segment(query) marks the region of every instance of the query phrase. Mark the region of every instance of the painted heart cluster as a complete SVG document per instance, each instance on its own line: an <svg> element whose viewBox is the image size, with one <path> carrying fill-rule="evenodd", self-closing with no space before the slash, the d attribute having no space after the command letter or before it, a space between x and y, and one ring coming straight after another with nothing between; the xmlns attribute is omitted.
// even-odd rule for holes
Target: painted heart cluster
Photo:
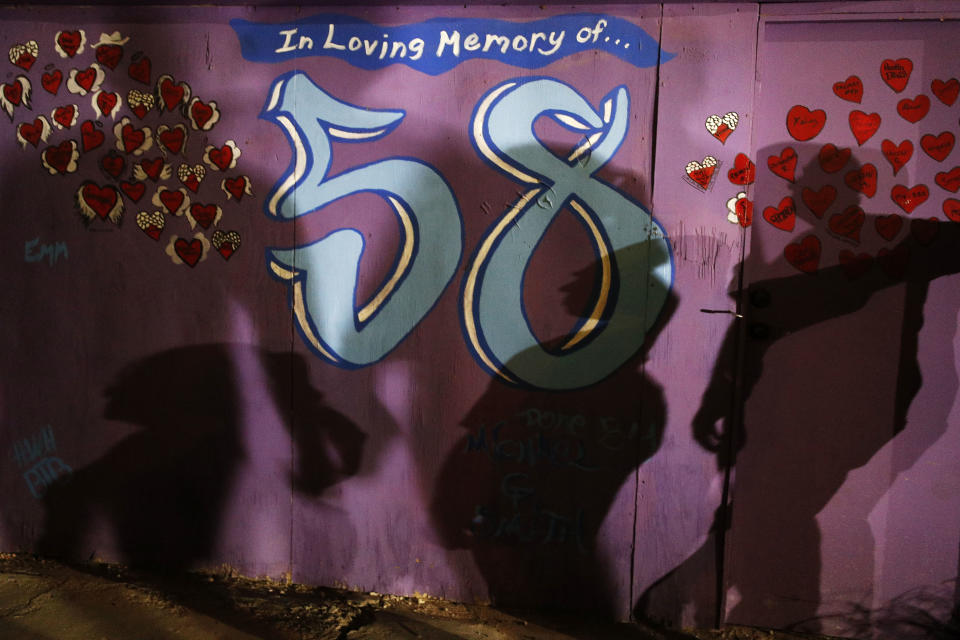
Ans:
<svg viewBox="0 0 960 640"><path fill-rule="evenodd" d="M950 222L960 222L960 200L948 196L960 191L960 166L949 167L948 158L954 150L956 139L953 131L921 133L916 140L881 140L880 150L890 169L870 163L851 162L853 141L859 148L880 133L885 118L895 117L853 108L846 115L846 124L851 136L848 148L828 141L822 145L815 158L804 158L805 165L820 171L805 171L798 186L803 206L814 216L821 228L784 247L784 258L800 272L815 274L820 267L826 237L846 245L838 254L839 263L851 280L863 276L876 263L887 276L899 279L907 268L911 247L915 250L934 243L940 218L934 215L907 217L930 200L938 201L943 214ZM860 105L873 94L890 90L901 95L911 86L914 64L909 58L882 60L877 76L850 76L833 84L833 93L839 100ZM906 95L896 103L896 116L911 124L921 123L933 109L947 110L955 104L960 93L960 80L933 79L929 94ZM799 104L789 109L785 123L787 133L795 140L804 142L816 139L825 128L828 110ZM895 177L915 156L915 144L942 169L930 176L932 183L900 184ZM785 197L778 203L764 208L762 216L767 223L784 232L793 232L797 218L797 204L792 197ZM767 167L773 175L796 185L796 168L801 159L795 149L789 145L767 159ZM893 213L872 216L872 225L867 224L868 216L859 204L842 205L844 198L838 197L844 188L855 201L889 193L888 203ZM898 242L895 246L880 247L875 254L860 250L868 234L873 234L871 240L879 243ZM892 174L891 184L884 185L882 174ZM838 108L830 106L832 114Z"/></svg>
<svg viewBox="0 0 960 640"><path fill-rule="evenodd" d="M91 46L83 29L57 31L42 71L31 71L44 54L44 47L35 39L9 47L9 62L20 70L11 81L0 84L0 106L15 125L16 138L24 152L32 148L39 152L39 163L49 176L78 180L77 186L57 185L70 190L83 224L121 225L128 208L133 209L136 227L148 238L161 243L166 232L166 253L174 263L194 267L206 258L211 247L227 261L240 248L241 236L237 230L219 230L225 210L252 196L250 179L236 170L242 152L233 139L211 144L213 130L222 118L217 102L194 95L190 85L167 74L154 74L151 59L140 50L131 54L125 64L130 39L117 32L104 34ZM174 233L178 224L193 235L184 238ZM40 95L34 89L38 80Z"/></svg>

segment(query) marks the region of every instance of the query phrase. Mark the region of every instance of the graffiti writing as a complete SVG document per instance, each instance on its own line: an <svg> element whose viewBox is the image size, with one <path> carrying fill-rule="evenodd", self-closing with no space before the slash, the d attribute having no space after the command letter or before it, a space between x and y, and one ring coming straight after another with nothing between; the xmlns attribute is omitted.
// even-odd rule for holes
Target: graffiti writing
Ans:
<svg viewBox="0 0 960 640"><path fill-rule="evenodd" d="M56 442L52 427L48 425L42 429L28 437L23 438L15 442L10 452L10 456L19 468L26 469L23 473L23 477L32 495L36 498L41 498L49 486L59 478L72 474L72 469L58 457L50 454L56 453Z"/></svg>
<svg viewBox="0 0 960 640"><path fill-rule="evenodd" d="M41 244L39 237L25 241L24 257L25 261L29 263L41 262L46 258L50 266L53 266L61 257L65 260L69 258L68 248L65 242L57 242L53 244Z"/></svg>

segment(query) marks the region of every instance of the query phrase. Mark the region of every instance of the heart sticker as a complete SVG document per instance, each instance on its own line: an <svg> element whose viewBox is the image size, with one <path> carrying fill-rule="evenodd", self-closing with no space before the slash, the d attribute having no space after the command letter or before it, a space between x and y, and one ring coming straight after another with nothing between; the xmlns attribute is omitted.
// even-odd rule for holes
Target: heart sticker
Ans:
<svg viewBox="0 0 960 640"><path fill-rule="evenodd" d="M51 132L51 127L45 116L40 115L31 123L22 123L17 126L17 139L23 148L29 143L34 147L38 147L39 142L46 142Z"/></svg>
<svg viewBox="0 0 960 640"><path fill-rule="evenodd" d="M953 222L960 222L960 200L949 198L943 202L942 208L946 217Z"/></svg>
<svg viewBox="0 0 960 640"><path fill-rule="evenodd" d="M912 156L914 149L912 142L908 139L903 141L898 145L892 141L886 139L882 141L881 148L882 153L892 167L895 176L901 168L903 168Z"/></svg>
<svg viewBox="0 0 960 640"><path fill-rule="evenodd" d="M186 264L193 268L197 263L205 260L210 246L209 241L204 237L203 233L199 232L194 235L193 239L189 240L175 236L171 237L166 250L168 255L175 264Z"/></svg>
<svg viewBox="0 0 960 640"><path fill-rule="evenodd" d="M31 94L31 83L27 77L20 75L15 78L11 83L0 84L0 105L12 121L14 109L21 106L31 108L30 102Z"/></svg>
<svg viewBox="0 0 960 640"><path fill-rule="evenodd" d="M687 164L685 169L686 175L690 183L702 190L706 191L712 180L718 164L717 160L712 156L706 156L701 163L696 161L692 161Z"/></svg>
<svg viewBox="0 0 960 640"><path fill-rule="evenodd" d="M223 147L218 148L211 145L206 147L203 158L204 162L214 170L225 171L234 168L241 153L233 140L228 140Z"/></svg>
<svg viewBox="0 0 960 640"><path fill-rule="evenodd" d="M119 225L123 214L123 203L117 190L109 185L102 186L90 181L85 181L76 192L75 200L83 221L88 224L97 218L104 220L108 219L112 222Z"/></svg>
<svg viewBox="0 0 960 640"><path fill-rule="evenodd" d="M166 150L173 154L179 154L183 149L188 137L186 126L182 124L178 124L171 128L166 125L160 125L157 129L157 140L162 150Z"/></svg>
<svg viewBox="0 0 960 640"><path fill-rule="evenodd" d="M132 125L128 117L123 117L120 121L115 124L113 129L116 140L116 148L120 151L137 156L141 155L150 149L153 143L152 133L149 127L137 128Z"/></svg>
<svg viewBox="0 0 960 640"><path fill-rule="evenodd" d="M184 82L176 83L171 75L162 75L157 79L155 93L161 108L165 107L168 112L173 111L183 104L187 103L191 96L191 90L188 84Z"/></svg>
<svg viewBox="0 0 960 640"><path fill-rule="evenodd" d="M768 168L776 175L790 182L795 182L795 171L798 160L797 152L791 147L785 147L779 155L772 155L768 157L767 162Z"/></svg>
<svg viewBox="0 0 960 640"><path fill-rule="evenodd" d="M51 113L51 117L55 126L59 129L68 129L75 125L78 117L78 109L77 105L66 105L54 108Z"/></svg>
<svg viewBox="0 0 960 640"><path fill-rule="evenodd" d="M858 143L861 146L876 133L881 123L881 116L877 113L867 114L858 110L853 110L849 116L849 125L850 129Z"/></svg>
<svg viewBox="0 0 960 640"><path fill-rule="evenodd" d="M146 190L144 183L140 182L134 182L120 181L120 187L124 194L135 203L139 201L143 196Z"/></svg>
<svg viewBox="0 0 960 640"><path fill-rule="evenodd" d="M735 112L729 112L722 116L716 114L708 116L705 122L705 126L709 133L723 144L730 135L737 127L739 120L739 115Z"/></svg>
<svg viewBox="0 0 960 640"><path fill-rule="evenodd" d="M172 215L178 216L183 216L190 205L190 201L186 189L182 188L175 190L171 190L161 185L153 196L152 201L155 206L162 208Z"/></svg>
<svg viewBox="0 0 960 640"><path fill-rule="evenodd" d="M931 84L931 91L942 103L948 106L952 106L960 93L960 82L955 78L951 78L945 82L938 79L934 79Z"/></svg>
<svg viewBox="0 0 960 640"><path fill-rule="evenodd" d="M207 204L195 203L191 205L187 214L187 218L192 228L198 225L204 229L208 229L212 225L218 224L223 212L220 207L214 204Z"/></svg>
<svg viewBox="0 0 960 640"><path fill-rule="evenodd" d="M86 36L84 30L77 30L73 31L59 31L55 37L55 49L62 58L72 58L83 51L86 40Z"/></svg>
<svg viewBox="0 0 960 640"><path fill-rule="evenodd" d="M745 228L749 227L752 223L753 213L753 205L752 201L748 200L745 192L740 192L728 200L726 204L728 212L728 221L734 224L738 224Z"/></svg>
<svg viewBox="0 0 960 640"><path fill-rule="evenodd" d="M202 180L205 176L205 170L202 164L197 164L192 167L186 164L181 164L178 169L178 178L187 188L196 193Z"/></svg>
<svg viewBox="0 0 960 640"><path fill-rule="evenodd" d="M29 71L39 55L39 47L35 39L30 41L13 45L9 50L9 59L12 64L25 70Z"/></svg>
<svg viewBox="0 0 960 640"><path fill-rule="evenodd" d="M74 69L70 70L67 80L67 88L69 92L84 96L90 93L94 93L98 91L105 78L105 73L99 65L95 63L85 69Z"/></svg>
<svg viewBox="0 0 960 640"><path fill-rule="evenodd" d="M917 123L927 115L931 105L929 97L922 94L911 100L907 98L900 100L897 105L897 110L898 114L910 123Z"/></svg>
<svg viewBox="0 0 960 640"><path fill-rule="evenodd" d="M887 59L882 62L880 71L883 81L892 89L898 93L902 92L907 85L913 68L913 62L905 57L897 60Z"/></svg>
<svg viewBox="0 0 960 640"><path fill-rule="evenodd" d="M221 188L227 195L228 200L234 198L239 202L244 194L253 196L248 176L239 176L235 178L226 178L221 183Z"/></svg>
<svg viewBox="0 0 960 640"><path fill-rule="evenodd" d="M875 196L877 185L877 172L876 167L872 164L868 163L859 169L848 172L845 176L845 181L846 185L855 191L862 193L869 198Z"/></svg>
<svg viewBox="0 0 960 640"><path fill-rule="evenodd" d="M41 162L44 167L52 175L74 173L77 169L77 162L79 155L77 144L74 140L66 140L57 145L47 147L41 155Z"/></svg>
<svg viewBox="0 0 960 640"><path fill-rule="evenodd" d="M145 93L135 89L128 91L127 102L133 112L141 121L156 104L155 97L151 94Z"/></svg>
<svg viewBox="0 0 960 640"><path fill-rule="evenodd" d="M140 54L135 54L134 59L128 67L128 75L133 79L145 85L150 85L151 67L151 62L149 58Z"/></svg>
<svg viewBox="0 0 960 640"><path fill-rule="evenodd" d="M237 231L223 231L217 230L212 234L211 243L220 255L227 261L239 248L241 240L240 235Z"/></svg>
<svg viewBox="0 0 960 640"><path fill-rule="evenodd" d="M802 105L795 105L789 111L787 115L786 124L788 133L795 139L799 141L807 141L817 136L824 127L826 120L826 114L824 110L820 109L811 111L806 107Z"/></svg>
<svg viewBox="0 0 960 640"><path fill-rule="evenodd" d="M746 154L738 153L735 158L733 168L728 171L728 178L731 183L738 185L748 185L754 183L756 172L756 167Z"/></svg>
<svg viewBox="0 0 960 640"><path fill-rule="evenodd" d="M832 215L828 222L828 230L834 235L844 240L859 244L860 240L860 233L865 221L865 213L859 206L851 205L842 212Z"/></svg>
<svg viewBox="0 0 960 640"><path fill-rule="evenodd" d="M115 118L121 105L121 99L119 94L105 91L98 91L92 96L91 103L98 118L105 117Z"/></svg>
<svg viewBox="0 0 960 640"><path fill-rule="evenodd" d="M138 227L148 236L157 242L165 226L165 219L162 213L158 211L150 212L142 211L137 214L136 221Z"/></svg>
<svg viewBox="0 0 960 640"><path fill-rule="evenodd" d="M876 217L874 221L875 228L880 237L889 242L893 240L899 233L903 225L903 217L897 214L890 214Z"/></svg>
<svg viewBox="0 0 960 640"><path fill-rule="evenodd" d="M946 190L955 193L960 189L960 167L956 167L947 172L938 172L935 177L935 181L937 185Z"/></svg>
<svg viewBox="0 0 960 640"><path fill-rule="evenodd" d="M810 274L815 274L818 269L821 253L821 243L818 237L814 235L808 235L799 242L788 244L784 250L784 256L787 262L802 272Z"/></svg>
<svg viewBox="0 0 960 640"><path fill-rule="evenodd" d="M138 180L144 180L149 179L155 182L161 179L166 180L171 176L172 172L171 168L169 164L164 164L162 156L152 159L145 159L134 166L133 175Z"/></svg>
<svg viewBox="0 0 960 640"><path fill-rule="evenodd" d="M115 70L121 60L123 53L123 47L116 44L102 44L95 47L95 57L97 62L111 70Z"/></svg>
<svg viewBox="0 0 960 640"><path fill-rule="evenodd" d="M93 121L88 120L81 123L81 145L84 152L88 152L102 145L105 139L103 132L98 129Z"/></svg>
<svg viewBox="0 0 960 640"><path fill-rule="evenodd" d="M929 197L929 188L925 185L921 184L912 187L908 187L901 185L896 185L892 188L891 197L894 203L895 203L908 214L912 213L915 208L925 202Z"/></svg>
<svg viewBox="0 0 960 640"><path fill-rule="evenodd" d="M821 169L826 173L834 173L841 170L846 164L851 156L852 151L848 148L837 148L833 143L826 143L820 150L818 154L818 159Z"/></svg>
<svg viewBox="0 0 960 640"><path fill-rule="evenodd" d="M793 198L789 197L784 197L777 207L766 207L763 212L763 218L772 225L781 230L789 232L794 229L796 221L796 212Z"/></svg>
<svg viewBox="0 0 960 640"><path fill-rule="evenodd" d="M208 131L219 121L220 115L216 102L212 101L205 103L195 96L190 102L187 108L187 115L194 130Z"/></svg>
<svg viewBox="0 0 960 640"><path fill-rule="evenodd" d="M115 179L119 177L125 168L125 159L114 151L111 151L100 160L100 165L104 172Z"/></svg>
<svg viewBox="0 0 960 640"><path fill-rule="evenodd" d="M824 185L818 192L804 186L801 193L801 199L807 207L818 219L822 219L825 213L836 199L837 193L836 188L831 185Z"/></svg>
<svg viewBox="0 0 960 640"><path fill-rule="evenodd" d="M44 72L41 77L41 87L49 93L56 95L62 82L63 74L60 70L55 69L51 72Z"/></svg>
<svg viewBox="0 0 960 640"><path fill-rule="evenodd" d="M839 253L839 262L841 267L848 279L853 280L860 278L870 270L873 264L873 257L867 253L856 254L852 251L844 249Z"/></svg>
<svg viewBox="0 0 960 640"><path fill-rule="evenodd" d="M944 161L949 155L953 149L955 144L955 137L950 131L945 131L936 136L929 134L921 136L921 147L930 157L939 162Z"/></svg>
<svg viewBox="0 0 960 640"><path fill-rule="evenodd" d="M842 99L860 104L863 94L863 84L861 80L858 76L853 75L848 77L845 81L833 83L833 93Z"/></svg>

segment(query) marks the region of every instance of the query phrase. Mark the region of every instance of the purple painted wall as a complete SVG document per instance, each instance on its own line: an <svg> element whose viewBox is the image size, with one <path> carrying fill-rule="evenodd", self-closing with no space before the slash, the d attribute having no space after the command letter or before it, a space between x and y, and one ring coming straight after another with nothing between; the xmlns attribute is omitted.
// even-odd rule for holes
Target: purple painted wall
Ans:
<svg viewBox="0 0 960 640"><path fill-rule="evenodd" d="M7 8L0 11L0 41L11 49L0 102L10 115L2 174L5 301L0 437L0 549L183 567L233 565L244 573L401 594L421 593L509 605L581 607L622 619L641 614L678 625L730 622L819 630L854 637L902 637L914 613L949 619L958 568L958 502L954 272L956 201L957 65L942 53L957 35L955 4L924 5L903 25L889 3L857 5L864 23L844 23L836 5L682 4L578 7L157 8L151 9ZM510 34L513 52L471 59L470 29ZM878 132L858 145L847 117L855 108L882 119ZM881 79L881 62L907 58L913 67L901 92ZM826 142L852 151L843 168L828 173L818 158ZM884 139L915 148L896 176L881 144ZM804 199L829 183L839 195L818 218ZM794 104L827 114L822 130L817 120L785 126ZM845 175L868 164L877 167L875 195ZM349 262L349 243L363 238L358 269ZM372 68L391 50L409 63ZM349 33L376 24L354 48ZM232 19L260 25L252 39ZM322 13L340 16L277 27ZM449 39L462 28L459 56Z"/></svg>

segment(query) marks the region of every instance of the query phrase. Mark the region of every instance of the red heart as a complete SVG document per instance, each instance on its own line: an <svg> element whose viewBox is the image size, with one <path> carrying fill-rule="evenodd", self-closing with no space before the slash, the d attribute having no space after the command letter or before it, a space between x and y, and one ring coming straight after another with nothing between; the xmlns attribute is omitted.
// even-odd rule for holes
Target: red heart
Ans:
<svg viewBox="0 0 960 640"><path fill-rule="evenodd" d="M688 177L692 180L704 190L709 186L716 168L716 164L708 165L702 165L696 162L692 162L687 165L686 172ZM707 158L703 159L706 163Z"/></svg>
<svg viewBox="0 0 960 640"><path fill-rule="evenodd" d="M57 42L62 50L71 58L75 56L82 41L82 37L80 31L72 31L68 32L60 32L57 37Z"/></svg>
<svg viewBox="0 0 960 640"><path fill-rule="evenodd" d="M131 63L128 68L128 75L135 80L147 85L150 85L151 66L151 62L149 58L145 56Z"/></svg>
<svg viewBox="0 0 960 640"><path fill-rule="evenodd" d="M887 59L882 62L880 71L883 81L892 89L898 93L904 90L909 80L913 67L912 61L906 58L896 59L898 60Z"/></svg>
<svg viewBox="0 0 960 640"><path fill-rule="evenodd" d="M133 183L121 180L120 185L121 190L134 202L138 202L144 194L146 189L145 185L141 182L135 182Z"/></svg>
<svg viewBox="0 0 960 640"><path fill-rule="evenodd" d="M184 86L175 84L170 78L164 78L159 87L160 92L160 96L168 111L172 111L183 101L185 94Z"/></svg>
<svg viewBox="0 0 960 640"><path fill-rule="evenodd" d="M216 249L224 259L227 260L230 258L235 251L233 246L231 244L224 242L221 246Z"/></svg>
<svg viewBox="0 0 960 640"><path fill-rule="evenodd" d="M946 199L943 203L942 208L944 213L948 219L954 222L960 222L960 200L952 199Z"/></svg>
<svg viewBox="0 0 960 640"><path fill-rule="evenodd" d="M233 151L229 145L225 145L220 149L211 149L209 153L209 158L219 169L224 171L228 169L233 159Z"/></svg>
<svg viewBox="0 0 960 640"><path fill-rule="evenodd" d="M198 204L191 204L190 211L191 215L198 224L205 229L208 229L215 220L217 215L217 206L212 204L208 205Z"/></svg>
<svg viewBox="0 0 960 640"><path fill-rule="evenodd" d="M157 137L160 143L171 152L175 154L180 152L186 139L186 131L181 125L171 129L167 129L159 133Z"/></svg>
<svg viewBox="0 0 960 640"><path fill-rule="evenodd" d="M918 206L927 200L929 196L929 188L925 185L921 184L909 188L902 185L895 185L891 192L891 199L909 215Z"/></svg>
<svg viewBox="0 0 960 640"><path fill-rule="evenodd" d="M141 129L135 129L131 124L127 124L122 127L121 134L122 142L126 153L130 153L139 148L144 143L145 137L145 132Z"/></svg>
<svg viewBox="0 0 960 640"><path fill-rule="evenodd" d="M154 240L158 240L162 232L162 228L158 227L155 225L150 225L142 231Z"/></svg>
<svg viewBox="0 0 960 640"><path fill-rule="evenodd" d="M860 103L863 95L863 85L861 79L857 76L853 75L848 77L845 81L835 83L833 86L833 92L842 99L853 102Z"/></svg>
<svg viewBox="0 0 960 640"><path fill-rule="evenodd" d="M106 92L99 92L96 99L98 107L100 110L103 116L109 116L116 107L119 101L119 97L116 93Z"/></svg>
<svg viewBox="0 0 960 640"><path fill-rule="evenodd" d="M813 191L812 189L804 187L802 191L802 200L814 215L818 218L822 218L826 211L835 200L837 193L836 188L831 185L825 185L818 191Z"/></svg>
<svg viewBox="0 0 960 640"><path fill-rule="evenodd" d="M73 158L74 144L69 140L60 143L59 145L47 147L44 152L44 158L48 164L61 174L65 174Z"/></svg>
<svg viewBox="0 0 960 640"><path fill-rule="evenodd" d="M826 119L826 114L824 110L817 110L811 111L806 107L802 105L795 105L788 111L786 123L788 132L793 138L799 141L806 141L816 137L824 127Z"/></svg>
<svg viewBox="0 0 960 640"><path fill-rule="evenodd" d="M184 202L185 196L181 191L164 190L159 192L159 199L168 212L172 214L176 213Z"/></svg>
<svg viewBox="0 0 960 640"><path fill-rule="evenodd" d="M848 187L865 195L869 198L875 196L877 185L877 172L876 167L872 164L868 163L858 170L848 172L845 176L845 182Z"/></svg>
<svg viewBox="0 0 960 640"><path fill-rule="evenodd" d="M190 267L194 267L202 256L203 246L202 242L198 238L190 241L180 238L175 241L174 246L175 253Z"/></svg>
<svg viewBox="0 0 960 640"><path fill-rule="evenodd" d="M882 141L881 149L884 156L892 166L895 175L910 159L914 150L913 144L909 139L902 141L899 145L895 145L892 141L886 139Z"/></svg>
<svg viewBox="0 0 960 640"><path fill-rule="evenodd" d="M36 57L31 53L26 51L22 51L13 63L17 66L27 71L31 68L36 60Z"/></svg>
<svg viewBox="0 0 960 640"><path fill-rule="evenodd" d="M955 193L960 189L960 167L956 167L947 172L940 172L936 174L935 181L939 186L948 191Z"/></svg>
<svg viewBox="0 0 960 640"><path fill-rule="evenodd" d="M903 217L897 214L891 214L889 215L876 217L874 223L877 232L885 241L890 241L898 235L903 225Z"/></svg>
<svg viewBox="0 0 960 640"><path fill-rule="evenodd" d="M788 244L784 250L784 256L788 263L804 273L813 274L817 271L821 255L821 241L814 235L809 235L799 242Z"/></svg>
<svg viewBox="0 0 960 640"><path fill-rule="evenodd" d="M790 197L786 197L781 200L778 207L766 207L763 212L763 218L775 227L784 231L793 231L796 220L796 214L794 200Z"/></svg>
<svg viewBox="0 0 960 640"><path fill-rule="evenodd" d="M111 186L100 187L93 183L86 183L81 190L81 196L86 204L102 219L105 219L109 213L113 210L117 203L119 196L118 192Z"/></svg>
<svg viewBox="0 0 960 640"><path fill-rule="evenodd" d="M20 105L22 96L23 87L18 81L11 84L3 84L3 89L4 97L11 103L15 105Z"/></svg>
<svg viewBox="0 0 960 640"><path fill-rule="evenodd" d="M926 219L920 218L911 220L911 233L921 245L927 245L933 242L937 235L939 223L938 218L931 217Z"/></svg>
<svg viewBox="0 0 960 640"><path fill-rule="evenodd" d="M737 200L735 206L735 213L738 219L739 224L744 228L750 227L752 223L754 203L753 202L744 197Z"/></svg>
<svg viewBox="0 0 960 640"><path fill-rule="evenodd" d="M891 250L882 247L878 252L877 261L887 276L893 279L898 279L902 277L906 271L909 260L909 251L905 245L901 244Z"/></svg>
<svg viewBox="0 0 960 640"><path fill-rule="evenodd" d="M869 271L872 265L873 259L871 255L866 253L855 254L849 250L842 250L839 255L840 266L843 270L849 279L853 280L859 278Z"/></svg>
<svg viewBox="0 0 960 640"><path fill-rule="evenodd" d="M55 68L53 71L48 73L46 72L41 75L41 84L43 88L51 94L56 95L62 82L63 75L61 71Z"/></svg>
<svg viewBox="0 0 960 640"><path fill-rule="evenodd" d="M867 114L858 110L853 110L849 116L849 125L852 133L860 146L874 135L878 129L881 123L881 116L877 113Z"/></svg>
<svg viewBox="0 0 960 640"><path fill-rule="evenodd" d="M952 78L945 82L938 79L932 80L931 89L934 95L943 103L948 106L952 106L960 93L960 82L956 78Z"/></svg>
<svg viewBox="0 0 960 640"><path fill-rule="evenodd" d="M97 73L95 69L90 67L82 71L77 71L74 77L77 84L86 91L90 91L97 77Z"/></svg>
<svg viewBox="0 0 960 640"><path fill-rule="evenodd" d="M111 44L104 44L99 46L95 49L97 61L110 69L114 70L118 64L123 54L123 50L122 46Z"/></svg>
<svg viewBox="0 0 960 640"><path fill-rule="evenodd" d="M842 169L848 161L851 155L851 150L848 148L837 148L833 143L826 143L820 150L818 154L818 158L821 169L827 173L833 173Z"/></svg>
<svg viewBox="0 0 960 640"><path fill-rule="evenodd" d="M828 222L828 229L834 234L844 239L849 239L856 243L860 243L860 235L861 229L865 221L865 215L863 211L859 206L851 205L842 212L832 215Z"/></svg>
<svg viewBox="0 0 960 640"><path fill-rule="evenodd" d="M204 125L210 120L213 114L213 108L199 100L192 103L190 110L191 116L199 129L203 129Z"/></svg>
<svg viewBox="0 0 960 640"><path fill-rule="evenodd" d="M769 156L767 160L768 168L775 174L791 182L795 181L795 170L798 160L797 152L791 147L785 147L781 152L779 156L775 155Z"/></svg>
<svg viewBox="0 0 960 640"><path fill-rule="evenodd" d="M194 173L191 172L186 178L181 180L184 185L193 192L196 193L198 189L200 182Z"/></svg>
<svg viewBox="0 0 960 640"><path fill-rule="evenodd" d="M932 158L942 163L951 152L955 143L955 138L953 134L947 130L936 136L929 134L922 136L921 141L921 146L926 153Z"/></svg>
<svg viewBox="0 0 960 640"><path fill-rule="evenodd" d="M921 94L912 100L907 98L900 100L897 105L897 112L906 120L911 123L916 123L927 115L930 108L930 99L925 95Z"/></svg>
<svg viewBox="0 0 960 640"><path fill-rule="evenodd" d="M239 176L236 178L228 178L224 181L224 185L227 191L235 198L239 201L245 192L247 186L247 182L245 176Z"/></svg>
<svg viewBox="0 0 960 640"><path fill-rule="evenodd" d="M711 134L723 144L733 131L726 123L722 123L717 126L716 131Z"/></svg>
<svg viewBox="0 0 960 640"><path fill-rule="evenodd" d="M140 104L131 108L131 110L134 114L138 116L138 118L142 120L148 113L148 109L146 105Z"/></svg>
<svg viewBox="0 0 960 640"><path fill-rule="evenodd" d="M163 158L159 157L151 160L146 159L141 161L140 165L146 175L155 181L157 181L163 168Z"/></svg>
<svg viewBox="0 0 960 640"><path fill-rule="evenodd" d="M97 130L93 121L88 120L81 123L82 145L83 151L87 152L98 147L104 142L105 136L102 131Z"/></svg>
<svg viewBox="0 0 960 640"><path fill-rule="evenodd" d="M116 179L122 172L125 165L125 161L123 157L111 150L108 154L101 159L101 166L104 170L107 173Z"/></svg>
<svg viewBox="0 0 960 640"><path fill-rule="evenodd" d="M54 111L53 116L54 120L66 128L70 128L74 124L76 112L75 106L71 105L65 105L67 106L57 107Z"/></svg>
<svg viewBox="0 0 960 640"><path fill-rule="evenodd" d="M756 167L746 154L738 153L734 161L734 166L728 173L728 177L731 183L739 185L747 185L753 183L755 179ZM211 159L213 159L213 152L211 152Z"/></svg>
<svg viewBox="0 0 960 640"><path fill-rule="evenodd" d="M21 137L36 147L42 137L44 127L44 123L38 118L33 121L33 123L21 123L18 127L18 131Z"/></svg>

